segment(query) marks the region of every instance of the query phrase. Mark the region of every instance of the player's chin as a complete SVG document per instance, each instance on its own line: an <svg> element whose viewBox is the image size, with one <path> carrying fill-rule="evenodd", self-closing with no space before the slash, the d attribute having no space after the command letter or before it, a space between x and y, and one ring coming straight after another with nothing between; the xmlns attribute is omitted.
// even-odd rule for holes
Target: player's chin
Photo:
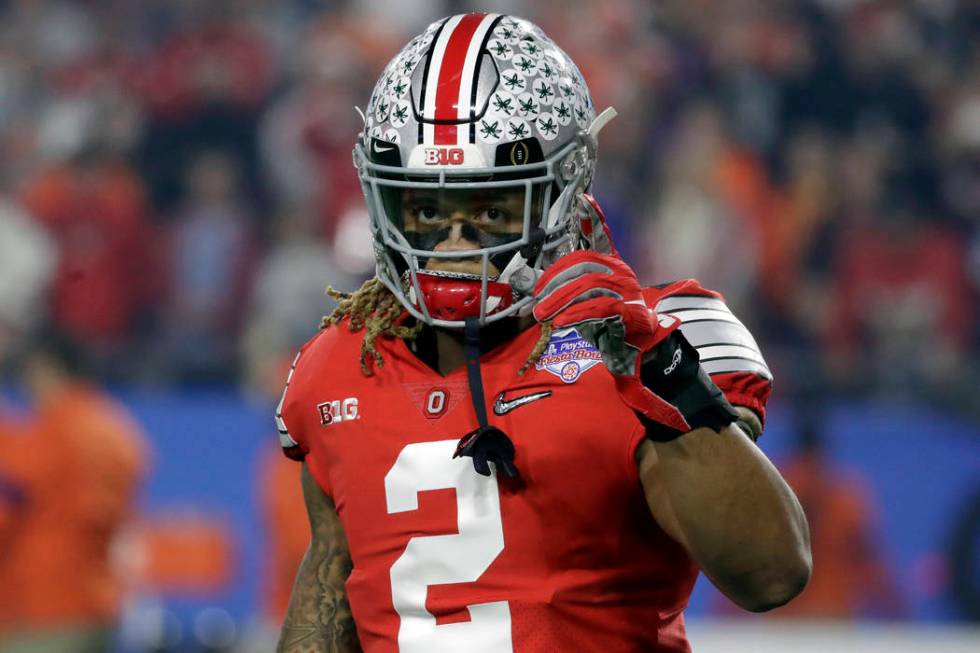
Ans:
<svg viewBox="0 0 980 653"><path fill-rule="evenodd" d="M482 261L478 258L470 258L468 259L430 259L425 266L425 270L436 272L443 272L472 275L479 278L482 274ZM500 275L498 268L491 263L488 268L488 273L491 278L495 278Z"/></svg>

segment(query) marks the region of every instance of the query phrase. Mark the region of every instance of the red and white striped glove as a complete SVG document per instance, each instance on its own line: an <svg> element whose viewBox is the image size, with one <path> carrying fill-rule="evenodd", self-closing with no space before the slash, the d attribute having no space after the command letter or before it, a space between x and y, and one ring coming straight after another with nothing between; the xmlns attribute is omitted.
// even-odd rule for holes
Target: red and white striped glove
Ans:
<svg viewBox="0 0 980 653"><path fill-rule="evenodd" d="M641 367L645 361L656 357L657 350L679 326L680 322L672 316L659 316L645 304L638 279L628 265L616 256L585 250L565 255L546 269L535 284L532 293L535 298L533 314L538 322L550 321L555 328L573 327L598 348L608 369L614 376L617 389L624 402L635 411L649 420L662 424L679 433L686 433L692 429L681 410L645 386L641 378ZM683 350L677 347L663 372L668 374L678 367Z"/></svg>

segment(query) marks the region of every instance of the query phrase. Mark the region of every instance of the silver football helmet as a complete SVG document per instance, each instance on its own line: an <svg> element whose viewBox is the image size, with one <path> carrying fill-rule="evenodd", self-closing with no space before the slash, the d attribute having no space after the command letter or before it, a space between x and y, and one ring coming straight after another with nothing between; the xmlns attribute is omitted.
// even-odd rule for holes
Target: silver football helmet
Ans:
<svg viewBox="0 0 980 653"><path fill-rule="evenodd" d="M370 216L379 278L413 316L433 326L461 328L466 317L478 317L483 324L519 313L530 301L510 286L515 273L527 276L527 268L539 270L562 254L578 247L578 212L592 180L596 153L596 135L607 114L597 120L590 93L580 72L570 58L535 25L524 19L495 14L475 13L442 18L413 39L389 62L373 90L362 131L353 152ZM470 229L467 239L480 246L463 251L436 247L445 231L423 229L426 215L413 220L411 204L427 193L464 201L489 195L504 196L523 221L508 229L495 229L490 218ZM479 261L482 273L452 271L451 260Z"/></svg>

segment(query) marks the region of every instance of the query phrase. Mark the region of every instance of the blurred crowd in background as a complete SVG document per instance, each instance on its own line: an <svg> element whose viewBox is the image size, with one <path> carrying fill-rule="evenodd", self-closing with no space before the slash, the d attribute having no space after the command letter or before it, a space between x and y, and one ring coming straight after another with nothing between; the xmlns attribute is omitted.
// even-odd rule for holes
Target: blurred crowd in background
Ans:
<svg viewBox="0 0 980 653"><path fill-rule="evenodd" d="M835 397L881 397L929 405L980 421L980 312L980 4L966 0L617 0L564 2L427 0L0 0L0 349L45 327L77 341L96 378L117 387L247 386L272 402L284 378L282 363L312 334L329 306L325 285L351 291L374 273L370 234L350 151L374 82L388 59L434 18L469 10L504 11L534 20L579 63L599 109L614 105L620 116L603 131L595 192L619 238L619 248L647 285L691 276L720 291L756 336L776 376L778 400L800 405L805 446L817 450L820 406ZM838 569L884 595L882 612L900 611L870 551L849 555L855 566ZM266 509L294 505L295 467L279 472L269 463ZM818 496L837 491L844 516L862 512L847 490L808 481L805 466L795 469ZM280 525L292 534L281 575L288 579L306 534L301 522ZM279 589L270 612L282 611L289 587ZM855 540L864 539L861 517L852 517ZM143 454L133 453L128 466L136 476Z"/></svg>
<svg viewBox="0 0 980 653"><path fill-rule="evenodd" d="M235 382L264 349L292 349L316 328L326 282L350 290L371 273L372 260L360 191L349 154L373 82L390 55L433 18L475 8L506 11L534 19L579 62L599 107L616 106L621 117L604 133L596 192L625 244L626 256L648 284L692 276L721 291L758 337L777 375L780 393L818 397L825 391L912 395L974 412L980 318L975 310L980 275L980 7L964 0L811 0L528 2L261 0L99 0L8 0L0 4L0 183L3 247L31 260L19 278L8 276L1 283L24 290L40 280L49 284L42 308L5 303L6 318L22 325L43 310L97 353L103 378L144 383Z"/></svg>

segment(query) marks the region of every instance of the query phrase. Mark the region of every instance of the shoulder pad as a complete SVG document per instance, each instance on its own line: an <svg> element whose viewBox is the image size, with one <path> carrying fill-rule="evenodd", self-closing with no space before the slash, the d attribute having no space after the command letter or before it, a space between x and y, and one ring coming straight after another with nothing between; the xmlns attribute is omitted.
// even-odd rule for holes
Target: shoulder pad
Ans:
<svg viewBox="0 0 980 653"><path fill-rule="evenodd" d="M661 290L653 307L656 312L672 315L681 321L680 329L684 336L698 351L703 369L711 375L735 372L751 372L771 381L772 375L755 339L742 322L732 312L720 294L706 289L692 279L672 284Z"/></svg>
<svg viewBox="0 0 980 653"><path fill-rule="evenodd" d="M669 314L681 320L680 328L689 343L697 349L704 369L711 375L739 372L750 372L771 381L772 375L753 336L728 307L721 294L704 288L694 278L670 283L661 287L644 289L644 299L659 313Z"/></svg>
<svg viewBox="0 0 980 653"><path fill-rule="evenodd" d="M668 313L681 321L679 328L687 340L698 352L702 367L734 406L747 406L756 413L761 423L765 422L766 404L771 393L773 377L753 336L737 317L730 311L721 294L703 287L694 278L669 283L658 287L643 289L645 302L659 313Z"/></svg>

